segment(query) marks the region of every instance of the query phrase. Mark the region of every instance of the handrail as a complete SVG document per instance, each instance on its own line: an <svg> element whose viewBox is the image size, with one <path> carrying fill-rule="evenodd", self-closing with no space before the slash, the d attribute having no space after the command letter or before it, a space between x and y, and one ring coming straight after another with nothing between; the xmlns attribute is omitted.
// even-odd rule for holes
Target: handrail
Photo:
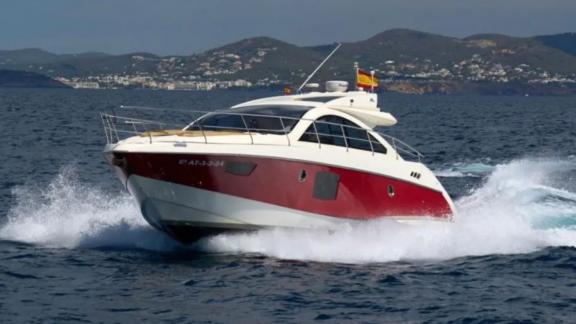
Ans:
<svg viewBox="0 0 576 324"><path fill-rule="evenodd" d="M204 143L209 143L206 130L232 130L246 133L250 138L250 144L257 144L254 135L263 133L286 136L288 146L292 145L289 134L299 121L308 121L313 126L314 134L307 130L304 134L314 135L315 141L320 149L326 138L343 139L347 151L353 147L351 143L368 142L372 155L378 152L374 144L384 145L378 141L373 140L372 136L379 136L387 142L394 149L397 160L401 152L420 161L424 156L410 145L394 137L372 129L321 121L305 118L298 118L286 116L275 116L259 114L244 113L221 111L210 112L200 111L189 111L191 112L202 113L206 116L215 113L229 115L238 115L244 127L201 125L200 118L186 125L170 124L158 121L113 115L105 113L100 113L107 143L112 144L121 141L120 134L145 135L149 138L149 143L153 142L153 132L169 129L175 129L188 132L193 127L200 132ZM246 117L270 118L278 120L282 129L251 127L246 121ZM328 125L340 127L341 135L320 132L317 125ZM350 136L346 130L359 130L366 134L366 138L354 137ZM284 120L296 121L287 128Z"/></svg>
<svg viewBox="0 0 576 324"><path fill-rule="evenodd" d="M345 126L341 124L340 126L342 134L343 134L342 137L343 137L347 153L349 151L349 147L348 142L346 137L348 137L344 134L346 134L344 127Z"/></svg>
<svg viewBox="0 0 576 324"><path fill-rule="evenodd" d="M372 141L370 139L370 134L368 130L366 130L366 134L368 139L369 139L369 142L372 153L373 156L374 154L374 149Z"/></svg>
<svg viewBox="0 0 576 324"><path fill-rule="evenodd" d="M287 140L288 146L291 146L291 144L289 136L288 137L289 132L287 132L285 125L282 118L278 119L280 120L281 125L283 132L284 130L284 135L286 136Z"/></svg>
<svg viewBox="0 0 576 324"><path fill-rule="evenodd" d="M251 133L245 120L244 116L240 116L247 132L249 135L251 140L251 144L254 144L254 141Z"/></svg>
<svg viewBox="0 0 576 324"><path fill-rule="evenodd" d="M321 146L321 142L318 132L316 124L316 121L313 121L312 123L314 130L317 141L319 148L320 150Z"/></svg>

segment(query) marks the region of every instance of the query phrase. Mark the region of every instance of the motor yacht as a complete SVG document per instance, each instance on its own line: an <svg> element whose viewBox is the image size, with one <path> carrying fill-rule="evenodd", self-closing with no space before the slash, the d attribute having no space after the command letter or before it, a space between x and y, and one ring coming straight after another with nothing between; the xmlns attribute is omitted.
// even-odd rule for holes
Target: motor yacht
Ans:
<svg viewBox="0 0 576 324"><path fill-rule="evenodd" d="M393 126L398 122L392 114L379 110L377 93L348 89L348 83L343 81L328 81L323 92L316 91L263 98L238 104L228 109L205 112L181 128L171 129L156 121L121 117L110 114L102 114L107 143L104 152L107 161L113 166L124 185L135 198L143 216L152 226L185 243L207 235L236 230L244 231L273 227L302 228L331 228L340 224L387 218L398 222L449 221L454 213L453 202L437 178L422 162L422 154L403 142L376 130Z"/></svg>

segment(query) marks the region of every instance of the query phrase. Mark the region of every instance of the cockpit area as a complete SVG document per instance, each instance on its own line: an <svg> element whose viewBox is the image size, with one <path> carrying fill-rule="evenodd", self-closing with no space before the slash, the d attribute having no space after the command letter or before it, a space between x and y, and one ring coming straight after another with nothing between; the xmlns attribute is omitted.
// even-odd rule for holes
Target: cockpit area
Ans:
<svg viewBox="0 0 576 324"><path fill-rule="evenodd" d="M184 130L189 131L234 132L257 134L296 135L298 141L329 145L386 154L387 150L383 144L371 134L369 129L362 127L348 119L335 115L324 115L316 119L302 118L305 114L315 107L310 106L274 105L263 105L242 107L231 110L213 112L206 115L193 122ZM307 125L305 131L300 134L290 134L300 122Z"/></svg>

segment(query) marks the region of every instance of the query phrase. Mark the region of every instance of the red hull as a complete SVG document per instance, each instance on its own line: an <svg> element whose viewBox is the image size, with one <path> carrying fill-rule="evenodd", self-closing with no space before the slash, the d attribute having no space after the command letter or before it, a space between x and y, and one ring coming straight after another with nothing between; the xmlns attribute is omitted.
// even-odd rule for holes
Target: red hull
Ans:
<svg viewBox="0 0 576 324"><path fill-rule="evenodd" d="M370 219L386 216L403 216L449 218L452 212L449 204L440 192L405 181L371 173L325 165L319 165L297 161L291 161L268 158L214 155L162 154L150 153L115 153L115 163L124 170L125 176L136 175L198 188L317 214L353 219ZM335 174L338 179L337 189L334 198L318 198L315 194L315 183L318 172ZM230 164L240 165L239 171L229 168ZM306 174L306 179L302 180L302 169ZM389 194L390 187L394 193Z"/></svg>

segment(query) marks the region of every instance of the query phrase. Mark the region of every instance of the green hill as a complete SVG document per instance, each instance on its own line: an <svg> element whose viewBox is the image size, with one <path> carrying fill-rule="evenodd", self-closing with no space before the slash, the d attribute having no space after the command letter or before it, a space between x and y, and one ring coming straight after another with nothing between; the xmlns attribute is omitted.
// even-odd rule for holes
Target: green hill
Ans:
<svg viewBox="0 0 576 324"><path fill-rule="evenodd" d="M544 85L563 83L570 85L576 82L576 33L521 38L495 34L482 34L461 38L451 37L406 29L391 29L361 41L344 43L341 48L320 72L314 81L321 82L328 79L353 80L353 63L358 62L363 69L375 71L386 82L406 81L415 80L419 82L454 82L510 83ZM247 80L253 84L263 86L288 83L299 84L335 46L329 45L301 47L268 37L253 37L201 53L185 56L158 56L148 53L133 53L122 55L108 55L101 53L87 53L75 55L59 55L35 49L12 51L0 51L0 68L31 71L54 77L81 78L97 81L104 77L140 78L139 84L144 80L154 80L158 82L189 81L207 81L220 82L236 80ZM443 88L436 85L431 88Z"/></svg>
<svg viewBox="0 0 576 324"><path fill-rule="evenodd" d="M552 48L555 48L564 52L572 55L576 55L576 33L565 33L561 34L551 35L538 36L534 38L539 40L545 45Z"/></svg>
<svg viewBox="0 0 576 324"><path fill-rule="evenodd" d="M478 51L483 54L489 61L516 66L522 64L526 64L539 69L555 73L576 73L576 57L573 56L556 48L547 46L535 38L520 38L494 34L470 36L464 39L468 44L475 44L482 50Z"/></svg>
<svg viewBox="0 0 576 324"><path fill-rule="evenodd" d="M208 75L217 76L222 79L235 79L240 78L252 80L297 80L305 78L323 58L323 54L308 48L300 47L268 37L256 37L242 40L238 42L214 49L192 57L191 63L196 64L193 70L203 73L211 71ZM223 71L231 71L231 73Z"/></svg>

